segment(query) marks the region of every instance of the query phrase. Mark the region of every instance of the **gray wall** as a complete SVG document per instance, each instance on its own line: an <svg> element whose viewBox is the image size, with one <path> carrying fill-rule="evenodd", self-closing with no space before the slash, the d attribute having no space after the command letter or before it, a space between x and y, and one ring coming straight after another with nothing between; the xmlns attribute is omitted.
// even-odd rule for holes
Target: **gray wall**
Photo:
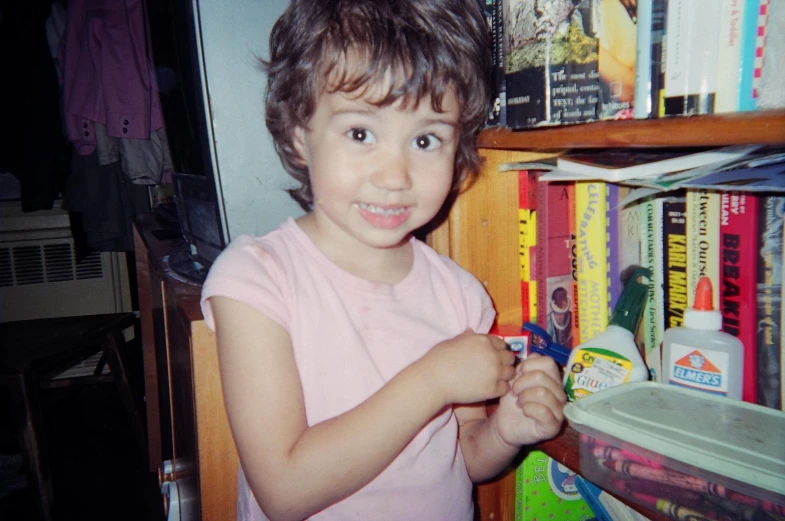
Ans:
<svg viewBox="0 0 785 521"><path fill-rule="evenodd" d="M283 189L293 186L291 179L282 167L264 123L264 104L265 77L258 67L256 56L268 57L268 40L272 25L288 4L287 0L198 0L207 88L212 114L212 129L215 146L214 167L218 173L230 239L242 234L263 234L275 228L289 216L300 216L302 211Z"/></svg>

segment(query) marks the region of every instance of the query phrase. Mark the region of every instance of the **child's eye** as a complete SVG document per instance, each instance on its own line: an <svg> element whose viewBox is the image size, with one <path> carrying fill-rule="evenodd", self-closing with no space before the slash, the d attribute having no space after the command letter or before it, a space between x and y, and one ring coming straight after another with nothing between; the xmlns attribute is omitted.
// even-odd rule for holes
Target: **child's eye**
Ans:
<svg viewBox="0 0 785 521"><path fill-rule="evenodd" d="M372 132L366 129L362 128L353 128L348 131L346 135L351 139L358 142L363 143L375 143L375 137Z"/></svg>
<svg viewBox="0 0 785 521"><path fill-rule="evenodd" d="M421 150L432 150L439 147L441 143L441 139L436 136L432 134L424 134L418 136L414 139L413 143L415 147Z"/></svg>

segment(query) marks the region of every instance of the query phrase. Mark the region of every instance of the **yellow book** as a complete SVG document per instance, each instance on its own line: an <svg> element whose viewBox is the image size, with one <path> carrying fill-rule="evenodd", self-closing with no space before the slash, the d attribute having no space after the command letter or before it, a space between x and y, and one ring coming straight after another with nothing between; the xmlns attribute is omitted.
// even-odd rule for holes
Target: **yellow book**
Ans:
<svg viewBox="0 0 785 521"><path fill-rule="evenodd" d="M575 185L576 237L577 276L578 286L578 304L580 320L580 337L582 342L589 340L606 329L609 319L608 243L607 230L608 224L607 187L605 182L579 181Z"/></svg>
<svg viewBox="0 0 785 521"><path fill-rule="evenodd" d="M700 276L708 276L714 288L713 297L714 309L720 309L720 296L722 292L717 289L721 285L720 272L720 194L716 192L711 192L701 189L687 190L686 220L687 224L687 308L693 308L695 289Z"/></svg>
<svg viewBox="0 0 785 521"><path fill-rule="evenodd" d="M536 244L536 174L522 169L519 173L519 182L518 237L522 314L522 321L537 322L537 305L536 278L533 274L535 266L534 255Z"/></svg>

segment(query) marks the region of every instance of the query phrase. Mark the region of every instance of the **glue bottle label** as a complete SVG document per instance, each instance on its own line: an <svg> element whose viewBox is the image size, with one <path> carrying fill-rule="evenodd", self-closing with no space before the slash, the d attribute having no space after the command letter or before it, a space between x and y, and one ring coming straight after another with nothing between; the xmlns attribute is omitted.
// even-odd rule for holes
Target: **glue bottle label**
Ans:
<svg viewBox="0 0 785 521"><path fill-rule="evenodd" d="M698 348L676 343L672 343L669 363L670 367L668 383L724 396L728 395L728 375L730 358L727 353Z"/></svg>
<svg viewBox="0 0 785 521"><path fill-rule="evenodd" d="M569 369L565 385L565 389L568 399L572 401L605 389L626 383L632 370L632 362L619 354L605 349L588 347L590 348L579 348L572 358L573 362Z"/></svg>

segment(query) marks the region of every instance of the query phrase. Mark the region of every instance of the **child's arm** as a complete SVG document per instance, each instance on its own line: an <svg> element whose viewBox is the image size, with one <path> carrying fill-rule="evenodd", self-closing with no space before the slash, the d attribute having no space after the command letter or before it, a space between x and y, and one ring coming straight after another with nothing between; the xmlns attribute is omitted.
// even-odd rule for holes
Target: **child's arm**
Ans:
<svg viewBox="0 0 785 521"><path fill-rule="evenodd" d="M484 404L455 408L460 425L460 443L469 474L473 481L480 482L493 478L505 469L523 445L529 445L555 436L560 430L563 420L563 408L566 400L557 366L550 358L534 354L519 365L510 392L501 398L499 406L491 416L486 416Z"/></svg>
<svg viewBox="0 0 785 521"><path fill-rule="evenodd" d="M432 417L450 403L472 403L504 394L509 390L509 381L514 375L513 356L498 338L467 333L437 345L419 360L402 371L371 397L342 415L309 427L306 422L301 386L288 333L278 324L250 307L228 298L211 297L215 317L221 374L228 416L243 468L254 495L269 519L303 519L352 494L368 483L385 468Z"/></svg>

